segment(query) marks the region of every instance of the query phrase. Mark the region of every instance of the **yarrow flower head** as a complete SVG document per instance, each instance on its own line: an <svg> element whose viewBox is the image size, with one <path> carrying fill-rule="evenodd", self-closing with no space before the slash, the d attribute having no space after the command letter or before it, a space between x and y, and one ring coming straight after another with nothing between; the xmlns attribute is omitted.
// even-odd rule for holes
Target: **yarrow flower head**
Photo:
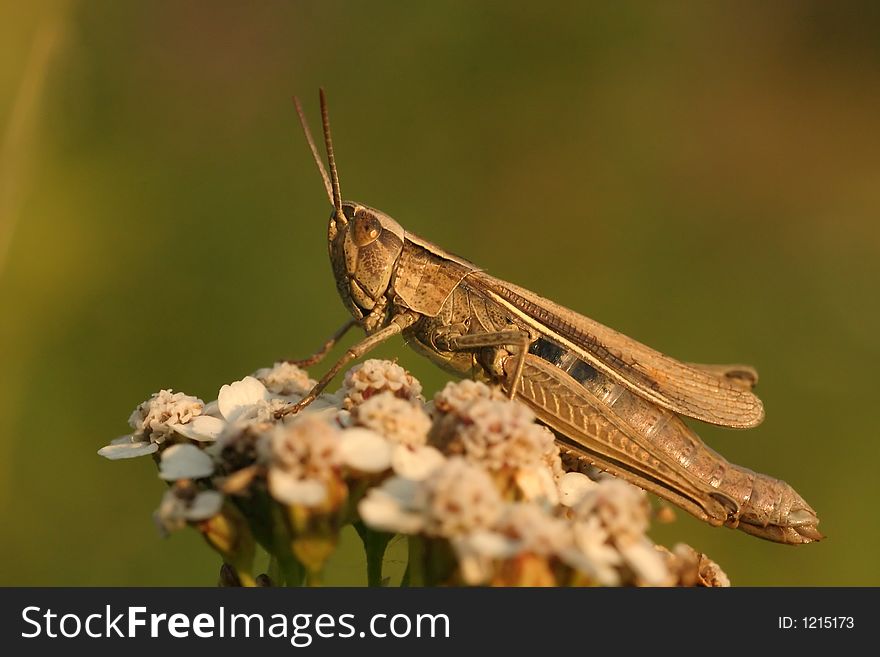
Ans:
<svg viewBox="0 0 880 657"><path fill-rule="evenodd" d="M434 409L437 414L448 415L461 415L472 402L482 399L502 400L507 398L499 388L490 386L482 382L465 379L461 381L447 383L444 388L437 392L434 397Z"/></svg>
<svg viewBox="0 0 880 657"><path fill-rule="evenodd" d="M370 397L355 407L352 411L351 417L353 424L373 429L395 443L413 447L425 445L431 424L431 420L420 403L398 397L388 390Z"/></svg>
<svg viewBox="0 0 880 657"><path fill-rule="evenodd" d="M430 434L431 443L448 455L459 454L507 481L507 487L515 489L514 495L531 500L543 499L554 505L560 500L555 480L563 474L554 436L549 429L536 423L534 413L522 404L494 395L486 384L474 384L470 386L449 385L435 397L435 411L437 418Z"/></svg>
<svg viewBox="0 0 880 657"><path fill-rule="evenodd" d="M425 480L426 504L426 519L425 530L428 535L453 536L492 526L501 514L503 508L501 498L491 479L485 471L459 458L452 458L447 461Z"/></svg>
<svg viewBox="0 0 880 657"><path fill-rule="evenodd" d="M645 491L618 479L609 478L601 481L595 486L587 489L573 509L576 518L588 518L593 516L599 519L610 535L617 538L643 535L649 527L650 507Z"/></svg>
<svg viewBox="0 0 880 657"><path fill-rule="evenodd" d="M638 584L652 586L661 586L669 583L671 578L669 570L661 554L643 533L649 528L650 506L644 491L618 479L603 479L594 487L587 490L572 509L576 524L576 543L584 554L600 552L605 547L596 544L596 537L603 533L607 533L606 545L613 545L620 558L633 573Z"/></svg>
<svg viewBox="0 0 880 657"><path fill-rule="evenodd" d="M390 465L397 475L415 480L422 480L444 461L444 457L437 449L426 445L431 424L431 420L424 408L423 404L415 400L409 400L394 396L390 391L385 391L370 397L351 410L351 421L354 425L370 429L383 437L390 445Z"/></svg>
<svg viewBox="0 0 880 657"><path fill-rule="evenodd" d="M485 463L490 469L499 470L506 468L517 469L523 467L542 465L547 452L552 451L554 446L554 435L544 426L536 424L534 414L524 405L506 400L486 400L474 401L466 410L457 432L461 450L471 460Z"/></svg>
<svg viewBox="0 0 880 657"><path fill-rule="evenodd" d="M297 504L309 507L319 506L327 502L331 481L337 478L336 470L341 466L341 460L338 449L340 429L320 419L305 416L288 424L277 424L269 431L270 465L268 475L269 490L273 498L285 504Z"/></svg>
<svg viewBox="0 0 880 657"><path fill-rule="evenodd" d="M362 403L373 396L386 391L399 398L409 400L422 400L421 394L422 390L421 384L408 372L403 368L395 363L374 359L369 359L349 370L345 376L342 391L344 408L350 409Z"/></svg>
<svg viewBox="0 0 880 657"><path fill-rule="evenodd" d="M296 365L285 361L278 361L270 368L263 368L256 371L252 376L262 383L271 394L285 396L303 396L316 385L316 381L308 376L307 372Z"/></svg>
<svg viewBox="0 0 880 657"><path fill-rule="evenodd" d="M423 533L429 536L451 537L490 527L501 514L503 507L501 498L488 475L482 470L460 458L452 458L442 464L421 482L397 477L387 480L381 487L372 489L358 507L361 516L368 525L383 531L400 531L408 533Z"/></svg>
<svg viewBox="0 0 880 657"><path fill-rule="evenodd" d="M175 428L187 424L203 413L205 405L203 401L195 397L186 395L181 392L174 393L170 390L161 390L149 399L138 406L129 418L129 425L134 429L134 433L148 439L152 442L161 443L174 434Z"/></svg>
<svg viewBox="0 0 880 657"><path fill-rule="evenodd" d="M170 390L161 390L136 408L129 418L129 423L134 431L111 442L111 444L99 450L99 454L113 460L140 456L154 453L167 443L177 440L213 441L222 429L224 423L217 419L203 414L206 406L202 400L179 392L175 393Z"/></svg>
<svg viewBox="0 0 880 657"><path fill-rule="evenodd" d="M408 533L423 533L429 536L451 537L491 526L500 515L503 509L502 500L490 477L482 470L460 458L453 458L444 462L422 481L413 481L398 477L388 480L379 488L371 489L359 507L360 514L368 525L383 531L404 531Z"/></svg>
<svg viewBox="0 0 880 657"><path fill-rule="evenodd" d="M459 562L459 573L463 581L468 584L496 583L500 585L559 585L558 575L561 571L560 555L570 550L573 542L572 529L570 523L549 513L546 508L530 502L517 502L506 505L504 512L491 530L481 530L453 540L452 544Z"/></svg>

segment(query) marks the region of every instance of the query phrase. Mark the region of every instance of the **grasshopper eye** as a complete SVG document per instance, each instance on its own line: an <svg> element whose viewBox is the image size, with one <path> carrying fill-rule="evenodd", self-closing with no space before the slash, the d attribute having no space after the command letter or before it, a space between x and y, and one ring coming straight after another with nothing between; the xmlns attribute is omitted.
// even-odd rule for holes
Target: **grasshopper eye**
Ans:
<svg viewBox="0 0 880 657"><path fill-rule="evenodd" d="M382 226L375 216L368 214L359 214L355 216L352 227L352 234L353 240L358 247L366 246L376 240L382 232Z"/></svg>

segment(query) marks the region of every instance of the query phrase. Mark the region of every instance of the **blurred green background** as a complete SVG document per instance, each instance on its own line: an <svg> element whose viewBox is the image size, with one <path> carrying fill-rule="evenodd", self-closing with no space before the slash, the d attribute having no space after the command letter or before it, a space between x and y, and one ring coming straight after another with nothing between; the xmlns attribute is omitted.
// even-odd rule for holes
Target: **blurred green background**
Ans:
<svg viewBox="0 0 880 657"><path fill-rule="evenodd" d="M21 3L3 0L0 19L0 585L213 585L219 561L192 531L161 541L149 517L164 490L149 460L109 463L94 451L124 431L133 406L164 386L213 400L219 387L279 358L309 354L344 318L325 253L327 204L289 99L300 93L316 126L318 85L328 90L344 196L384 209L408 228L489 269L686 361L754 363L768 420L748 433L701 426L706 441L734 462L786 479L818 510L827 542L793 549L701 524L683 513L652 536L670 545L680 539L713 556L739 585L880 585L877 399L880 248L880 4L837 2L512 3L508 2L115 2ZM379 353L398 357L433 393L446 378L397 341ZM332 582L359 582L361 570L353 564Z"/></svg>

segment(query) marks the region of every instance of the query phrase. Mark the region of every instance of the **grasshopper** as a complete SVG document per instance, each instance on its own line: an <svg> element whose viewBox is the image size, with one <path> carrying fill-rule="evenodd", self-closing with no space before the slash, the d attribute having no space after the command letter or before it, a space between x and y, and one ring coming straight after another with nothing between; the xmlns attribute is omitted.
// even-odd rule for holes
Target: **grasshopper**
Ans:
<svg viewBox="0 0 880 657"><path fill-rule="evenodd" d="M763 404L752 392L758 376L750 366L689 364L676 360L532 292L487 274L480 268L407 231L387 214L341 196L326 99L321 89L320 104L329 174L322 161L299 101L294 99L305 136L333 207L328 226L329 255L340 297L352 316L311 358L293 362L305 368L320 362L351 327L360 326L367 336L345 352L305 397L281 411L278 416L293 414L310 404L344 367L395 335L401 335L411 347L448 371L500 385L509 397L526 404L554 433L567 463L596 466L661 497L711 525L737 528L758 537L786 544L805 544L821 539L816 512L787 483L733 464L707 446L680 416L733 428L755 428L764 418Z"/></svg>

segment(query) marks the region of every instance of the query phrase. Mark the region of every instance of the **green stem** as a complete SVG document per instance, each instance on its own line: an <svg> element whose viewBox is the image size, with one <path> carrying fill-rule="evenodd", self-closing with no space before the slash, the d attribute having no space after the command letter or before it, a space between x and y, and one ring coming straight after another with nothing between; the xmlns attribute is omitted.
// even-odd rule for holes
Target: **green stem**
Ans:
<svg viewBox="0 0 880 657"><path fill-rule="evenodd" d="M273 504L270 511L273 530L271 535L272 547L271 554L277 565L277 569L280 573L277 584L289 587L302 587L305 576L305 568L293 555L290 548L291 540L290 533L287 527L287 520L281 507L277 504Z"/></svg>
<svg viewBox="0 0 880 657"><path fill-rule="evenodd" d="M278 566L283 575L284 585L288 587L302 587L305 577L305 568L295 558L290 555L278 556Z"/></svg>
<svg viewBox="0 0 880 657"><path fill-rule="evenodd" d="M306 575L306 587L323 587L323 574L321 570L309 570Z"/></svg>
<svg viewBox="0 0 880 657"><path fill-rule="evenodd" d="M381 587L383 583L382 570L384 557L387 546L393 536L392 534L373 530L367 527L361 522L352 523L362 541L366 556L368 587Z"/></svg>
<svg viewBox="0 0 880 657"><path fill-rule="evenodd" d="M267 574L273 586L281 586L284 582L284 574L281 567L280 560L274 554L270 554L267 569Z"/></svg>
<svg viewBox="0 0 880 657"><path fill-rule="evenodd" d="M416 587L420 587L425 586L425 544L420 536L408 536L408 562L406 575L407 577L407 586Z"/></svg>

